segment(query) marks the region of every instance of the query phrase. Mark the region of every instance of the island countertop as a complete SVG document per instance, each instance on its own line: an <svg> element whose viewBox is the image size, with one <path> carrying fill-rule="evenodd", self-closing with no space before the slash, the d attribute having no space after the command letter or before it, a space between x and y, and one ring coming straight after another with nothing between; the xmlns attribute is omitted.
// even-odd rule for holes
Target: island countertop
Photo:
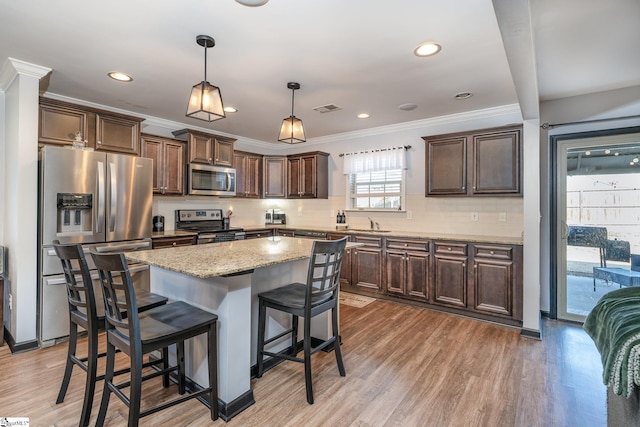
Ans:
<svg viewBox="0 0 640 427"><path fill-rule="evenodd" d="M143 263L195 277L205 279L215 277L226 276L272 265L309 258L312 250L313 240L284 237L279 236L260 239L240 240L200 245L176 247L130 252L125 253L127 261ZM350 242L349 247L359 246Z"/></svg>

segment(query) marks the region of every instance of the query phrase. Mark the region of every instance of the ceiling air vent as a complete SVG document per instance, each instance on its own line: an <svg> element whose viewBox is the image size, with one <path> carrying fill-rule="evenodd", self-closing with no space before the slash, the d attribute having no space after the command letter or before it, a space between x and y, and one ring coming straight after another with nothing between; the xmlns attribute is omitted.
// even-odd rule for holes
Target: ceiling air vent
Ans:
<svg viewBox="0 0 640 427"><path fill-rule="evenodd" d="M313 108L313 110L317 111L321 113L326 113L335 111L340 110L343 108L334 104L328 104L326 105L325 105Z"/></svg>

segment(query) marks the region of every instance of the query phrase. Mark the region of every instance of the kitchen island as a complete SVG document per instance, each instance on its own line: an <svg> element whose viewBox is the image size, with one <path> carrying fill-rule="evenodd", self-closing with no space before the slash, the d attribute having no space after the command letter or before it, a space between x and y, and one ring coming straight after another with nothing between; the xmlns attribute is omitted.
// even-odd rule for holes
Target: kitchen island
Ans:
<svg viewBox="0 0 640 427"><path fill-rule="evenodd" d="M252 365L256 364L258 293L293 282L305 282L313 240L285 237L271 237L262 239L244 240L125 253L129 262L145 263L151 265L151 291L168 297L173 300L181 300L217 314L219 318L218 345L218 367L220 414L226 421L254 403L250 382ZM208 386L206 362L206 340L202 336L186 342L186 375L200 386ZM288 328L291 322L286 315L273 314L267 321L267 333L271 336ZM330 319L328 315L315 317L312 324L312 335L325 340L330 334ZM287 338L275 344L272 350L279 351L288 347Z"/></svg>

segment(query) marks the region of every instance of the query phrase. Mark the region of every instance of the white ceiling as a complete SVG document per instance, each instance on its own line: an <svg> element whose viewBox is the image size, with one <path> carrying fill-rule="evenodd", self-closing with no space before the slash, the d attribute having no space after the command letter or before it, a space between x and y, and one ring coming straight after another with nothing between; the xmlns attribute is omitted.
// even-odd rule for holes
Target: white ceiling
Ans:
<svg viewBox="0 0 640 427"><path fill-rule="evenodd" d="M451 114L518 103L517 91L512 76L505 50L514 48L503 42L492 0L395 0L271 0L260 8L245 7L232 0L134 1L0 0L0 68L8 57L52 68L48 92L142 115L151 116L267 142L275 142L282 119L291 114L291 92L285 85L290 81L299 82L303 88L296 92L295 115L303 120L308 139ZM530 5L536 70L530 70L542 101L599 91L640 85L640 0L532 0ZM208 80L221 88L224 104L236 107L239 111L211 124L184 116L191 87L203 79L204 49L194 42L198 33L213 36L217 45L208 51ZM417 58L412 49L427 39L442 44L442 51L434 57ZM116 70L132 74L134 81L125 85L107 78L107 72ZM312 109L325 104L337 104L342 110L321 114ZM452 98L456 93L468 91L475 96L462 102ZM397 109L403 103L415 103L419 107L409 112ZM366 120L355 118L361 111L372 115Z"/></svg>

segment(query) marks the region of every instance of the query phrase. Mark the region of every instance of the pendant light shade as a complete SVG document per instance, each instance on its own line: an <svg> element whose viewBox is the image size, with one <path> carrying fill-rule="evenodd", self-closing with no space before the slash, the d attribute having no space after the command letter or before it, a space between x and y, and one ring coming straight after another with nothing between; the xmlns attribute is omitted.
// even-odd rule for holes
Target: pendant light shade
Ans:
<svg viewBox="0 0 640 427"><path fill-rule="evenodd" d="M300 88L300 83L290 82L286 86L292 90L292 107L291 116L283 120L279 136L278 141L292 144L304 142L306 141L304 131L302 120L295 117L294 112L294 91Z"/></svg>
<svg viewBox="0 0 640 427"><path fill-rule="evenodd" d="M205 35L200 35L195 38L199 46L203 46L205 51L204 66L204 77L203 81L193 86L190 97L187 109L186 116L210 122L226 117L219 87L210 84L207 80L206 71L207 73L207 48L215 46L215 42L212 37Z"/></svg>

